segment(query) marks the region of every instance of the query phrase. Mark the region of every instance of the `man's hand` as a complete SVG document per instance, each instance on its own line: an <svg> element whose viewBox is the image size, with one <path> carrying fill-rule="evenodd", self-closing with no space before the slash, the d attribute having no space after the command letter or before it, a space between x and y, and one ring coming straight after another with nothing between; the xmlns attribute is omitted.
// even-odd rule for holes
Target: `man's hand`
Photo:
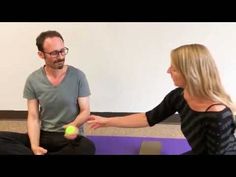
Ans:
<svg viewBox="0 0 236 177"><path fill-rule="evenodd" d="M45 155L47 153L47 149L42 148L44 147L37 146L36 147L32 147L32 152L33 150L34 155Z"/></svg>

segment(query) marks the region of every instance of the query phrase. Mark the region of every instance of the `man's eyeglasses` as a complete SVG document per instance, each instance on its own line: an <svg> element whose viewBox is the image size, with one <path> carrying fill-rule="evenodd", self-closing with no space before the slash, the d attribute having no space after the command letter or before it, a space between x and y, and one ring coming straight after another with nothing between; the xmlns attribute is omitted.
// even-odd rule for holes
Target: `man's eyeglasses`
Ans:
<svg viewBox="0 0 236 177"><path fill-rule="evenodd" d="M64 56L67 55L69 50L66 46L65 48L64 48L59 51L56 50L48 53L46 52L42 52L47 54L51 55L50 56L55 58L59 56L60 53L63 57Z"/></svg>

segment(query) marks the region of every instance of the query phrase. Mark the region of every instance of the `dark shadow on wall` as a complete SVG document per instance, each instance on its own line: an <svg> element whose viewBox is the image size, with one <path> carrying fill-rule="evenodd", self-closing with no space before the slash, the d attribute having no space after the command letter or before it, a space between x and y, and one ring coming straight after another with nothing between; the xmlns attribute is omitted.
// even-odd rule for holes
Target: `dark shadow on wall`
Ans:
<svg viewBox="0 0 236 177"><path fill-rule="evenodd" d="M0 112L0 120L20 120L18 119L23 120L27 118L27 111L21 111L7 110L3 110L1 111ZM91 112L91 114L93 114L106 117L117 116L122 116L129 115L134 113L136 112L131 113L133 112ZM180 124L180 118L178 114L174 114L162 122L160 123L167 124Z"/></svg>

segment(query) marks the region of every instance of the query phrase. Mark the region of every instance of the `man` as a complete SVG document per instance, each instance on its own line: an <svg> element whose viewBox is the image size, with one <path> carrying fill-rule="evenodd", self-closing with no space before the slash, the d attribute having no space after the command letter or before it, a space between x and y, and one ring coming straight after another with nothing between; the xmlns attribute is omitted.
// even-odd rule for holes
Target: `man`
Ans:
<svg viewBox="0 0 236 177"><path fill-rule="evenodd" d="M12 132L0 132L0 146L3 145L0 149L1 154L33 154L37 155L52 154L69 154L73 155L82 154L90 155L95 154L95 147L93 142L83 136L83 125L87 120L90 113L89 99L90 91L88 83L85 74L80 70L68 65L64 65L65 57L69 50L68 48L64 46L64 40L60 33L56 31L44 31L36 38L36 44L38 48L38 56L45 61L45 65L32 73L27 79L24 90L23 96L27 99L28 113L27 123L28 135ZM79 128L79 135L73 139L65 134L65 128L70 125Z"/></svg>

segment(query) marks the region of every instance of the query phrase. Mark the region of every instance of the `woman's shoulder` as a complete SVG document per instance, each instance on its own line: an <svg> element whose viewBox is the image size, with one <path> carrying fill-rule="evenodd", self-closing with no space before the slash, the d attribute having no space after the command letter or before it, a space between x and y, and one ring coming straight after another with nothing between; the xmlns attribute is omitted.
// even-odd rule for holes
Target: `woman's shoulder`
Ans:
<svg viewBox="0 0 236 177"><path fill-rule="evenodd" d="M224 108L225 110L227 106L223 104L217 103L219 104L216 103L214 103L210 105L206 108L206 112L220 112L224 110Z"/></svg>
<svg viewBox="0 0 236 177"><path fill-rule="evenodd" d="M173 104L177 106L178 105L182 105L183 101L184 101L183 96L183 88L178 87L172 90L166 95L165 100L167 102L170 104Z"/></svg>
<svg viewBox="0 0 236 177"><path fill-rule="evenodd" d="M178 87L170 91L168 95L175 96L173 95L180 96L182 95L183 97L183 88Z"/></svg>

